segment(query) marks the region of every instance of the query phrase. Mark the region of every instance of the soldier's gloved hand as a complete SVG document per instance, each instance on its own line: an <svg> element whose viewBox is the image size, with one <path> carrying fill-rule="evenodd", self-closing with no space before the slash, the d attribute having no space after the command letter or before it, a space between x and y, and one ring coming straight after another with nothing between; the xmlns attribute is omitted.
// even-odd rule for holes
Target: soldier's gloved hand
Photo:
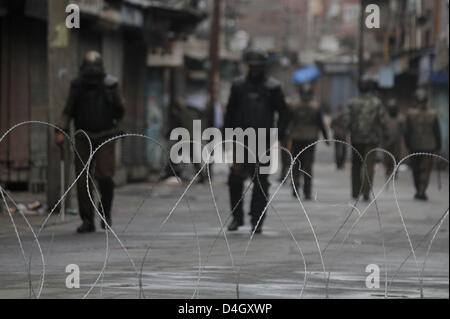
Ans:
<svg viewBox="0 0 450 319"><path fill-rule="evenodd" d="M329 147L331 145L330 141L325 141L325 144Z"/></svg>
<svg viewBox="0 0 450 319"><path fill-rule="evenodd" d="M63 134L59 132L59 133L56 134L55 141L56 144L61 147L62 146L63 146L65 142L65 138L64 134Z"/></svg>

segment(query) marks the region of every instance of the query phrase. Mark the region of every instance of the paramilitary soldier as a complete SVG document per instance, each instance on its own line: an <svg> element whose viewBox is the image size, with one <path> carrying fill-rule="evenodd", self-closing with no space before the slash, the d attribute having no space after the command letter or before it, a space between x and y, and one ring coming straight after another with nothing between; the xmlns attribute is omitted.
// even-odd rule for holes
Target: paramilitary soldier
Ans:
<svg viewBox="0 0 450 319"><path fill-rule="evenodd" d="M241 129L254 128L257 132L259 127L267 129L266 137L269 137L269 129L275 127L275 113L278 113L278 121L279 139L283 141L288 118L288 112L281 86L279 81L267 75L267 57L265 53L257 51L249 51L244 56L245 61L249 68L247 76L240 77L234 81L228 103L225 121L225 128ZM247 162L243 163L233 163L230 172L228 181L233 219L228 228L229 231L235 231L244 224L243 202L241 198L243 194L244 181L250 177L254 177L253 182L254 184L250 212L252 227L252 232L261 233L264 219L258 222L267 203L269 185L268 176L260 173L258 165ZM265 150L258 150L258 153L265 152ZM247 158L252 155L247 154Z"/></svg>
<svg viewBox="0 0 450 319"><path fill-rule="evenodd" d="M76 130L84 130L90 138L94 150L107 139L120 133L118 122L124 117L124 106L117 79L109 75L105 74L101 55L97 52L91 51L86 54L80 69L79 76L72 81L68 100L62 115L60 127L68 132L70 123L73 119ZM91 174L98 183L101 199L99 206L99 211L104 213L104 217L107 223L111 226L111 209L113 200L114 188L113 178L115 167L115 146L114 141L106 144L97 151L91 163ZM76 229L78 233L95 232L94 215L94 209L89 198L86 186L86 171L77 182L77 192L79 209L82 225ZM89 143L85 136L78 134L75 139L75 147L80 157L75 153L75 167L77 175L81 173L89 157L90 148ZM63 146L65 139L63 133L58 133L56 137L56 144ZM101 226L105 229L105 225L102 219Z"/></svg>
<svg viewBox="0 0 450 319"><path fill-rule="evenodd" d="M387 111L386 122L386 128L383 132L384 139L383 144L383 148L394 156L396 163L401 159L402 141L403 136L405 132L405 119L399 112L397 102L395 99L388 99L386 106ZM394 168L393 158L389 154L385 154L385 160L386 178L389 178L393 172Z"/></svg>
<svg viewBox="0 0 450 319"><path fill-rule="evenodd" d="M362 79L359 83L360 96L351 100L346 113L347 121L351 137L351 144L359 153L362 157L362 160L354 150L352 153L352 195L354 199L358 199L362 190L363 197L365 201L369 201L373 182L376 157L376 153L371 151L379 146L381 142L382 131L385 126L385 120L386 114L383 106L380 100L373 93L376 84L372 81L367 79Z"/></svg>
<svg viewBox="0 0 450 319"><path fill-rule="evenodd" d="M406 146L411 153L439 153L441 149L441 135L439 122L437 112L427 107L428 101L427 92L422 87L416 91L415 96L417 104L415 108L410 109L407 115L405 137ZM413 175L416 191L415 198L419 200L428 200L426 193L433 164L433 158L429 156L418 155L411 158Z"/></svg>
<svg viewBox="0 0 450 319"><path fill-rule="evenodd" d="M337 109L336 113L333 118L330 125L333 132L334 139L338 141L347 142L347 131L345 119L345 113L341 104ZM347 145L337 142L335 144L335 160L338 170L344 169L347 152Z"/></svg>
<svg viewBox="0 0 450 319"><path fill-rule="evenodd" d="M314 93L312 84L308 82L299 86L300 102L292 105L291 114L291 120L288 127L287 134L292 140L292 154L294 158L304 149L294 164L293 171L293 176L296 189L299 190L300 184L300 177L304 175L303 188L304 199L311 200L311 193L313 173L313 167L315 151L315 146L309 146L318 140L319 131L321 131L324 139L328 140L328 135L319 106L318 102L314 100ZM294 190L292 195L297 196ZM330 145L327 140L327 145Z"/></svg>

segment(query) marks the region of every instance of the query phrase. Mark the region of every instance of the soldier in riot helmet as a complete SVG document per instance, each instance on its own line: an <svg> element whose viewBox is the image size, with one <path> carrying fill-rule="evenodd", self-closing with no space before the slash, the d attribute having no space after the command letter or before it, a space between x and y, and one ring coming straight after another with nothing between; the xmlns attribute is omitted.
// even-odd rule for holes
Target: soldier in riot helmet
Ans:
<svg viewBox="0 0 450 319"><path fill-rule="evenodd" d="M441 149L441 137L440 126L438 116L436 111L428 108L428 98L427 93L424 88L420 88L415 92L416 107L409 110L407 114L405 137L406 146L411 153L439 153ZM426 192L429 182L433 164L433 158L425 155L417 155L411 158L413 177L416 190L415 199L427 201L428 199Z"/></svg>
<svg viewBox="0 0 450 319"><path fill-rule="evenodd" d="M352 197L357 200L362 192L365 201L369 201L373 182L376 157L376 153L371 151L379 146L382 140L382 132L385 126L385 119L386 117L385 110L379 98L376 97L373 92L376 86L374 81L366 78L362 78L359 83L360 96L351 100L349 103L346 114L346 124L349 130L351 139L351 143L362 157L362 160L354 150L352 153Z"/></svg>
<svg viewBox="0 0 450 319"><path fill-rule="evenodd" d="M101 55L94 51L89 51L84 58L79 71L79 76L72 81L68 99L62 115L60 127L69 133L70 123L73 120L76 129L86 132L92 144L93 151L106 140L120 133L119 122L124 117L124 106L117 79L105 73ZM115 167L115 145L113 141L104 145L96 152L92 161L90 174L98 183L101 199L99 206L99 211L104 214L104 218L111 227L111 212L114 190L113 178ZM86 185L86 171L77 182L77 192L79 211L83 224L77 229L78 233L95 232L94 215L94 208L89 198ZM75 140L75 167L77 176L81 173L90 156L90 145L85 136L78 134ZM55 140L58 145L63 146L65 139L63 133L58 133ZM101 224L102 228L106 227L102 219Z"/></svg>
<svg viewBox="0 0 450 319"><path fill-rule="evenodd" d="M237 78L233 83L227 107L224 127L233 129L240 128L244 129L251 128L257 130L261 128L269 129L275 127L275 113L278 113L278 119L279 139L283 141L288 118L288 112L281 86L279 81L267 75L267 66L268 60L267 55L263 52L251 50L245 53L244 60L248 67L248 75ZM228 228L229 231L235 231L244 224L243 202L241 198L243 194L244 181L248 178L253 178L253 190L250 213L252 226L255 233L261 233L264 219L261 215L268 201L268 191L270 186L267 175L261 174L257 164L247 162L238 164L235 160L231 168L228 181L233 219ZM265 152L267 150L258 150L258 155L261 151ZM266 132L266 138L270 134ZM253 155L247 154L247 158Z"/></svg>
<svg viewBox="0 0 450 319"><path fill-rule="evenodd" d="M292 140L292 154L295 158L301 152L302 152L294 164L293 173L295 188L299 191L301 175L304 177L303 186L303 193L306 200L311 200L311 193L313 173L313 167L315 151L315 145L310 145L318 140L319 132L322 132L324 139L328 140L328 134L318 102L314 100L314 94L313 85L309 82L299 85L300 102L292 105L291 110L291 120L288 127L287 134ZM295 190L292 195L296 196ZM327 145L330 145L327 140Z"/></svg>

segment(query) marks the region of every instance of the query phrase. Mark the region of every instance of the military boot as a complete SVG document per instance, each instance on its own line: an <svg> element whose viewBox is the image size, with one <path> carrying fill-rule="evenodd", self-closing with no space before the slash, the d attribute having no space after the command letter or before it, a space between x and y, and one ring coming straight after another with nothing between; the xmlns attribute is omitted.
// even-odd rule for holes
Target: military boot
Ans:
<svg viewBox="0 0 450 319"><path fill-rule="evenodd" d="M428 196L426 194L426 187L424 183L419 183L418 192L418 194L417 199L423 201L428 201Z"/></svg>
<svg viewBox="0 0 450 319"><path fill-rule="evenodd" d="M262 234L262 226L260 225L256 226L258 227L254 226L253 225L252 230L251 232L255 234Z"/></svg>
<svg viewBox="0 0 450 319"><path fill-rule="evenodd" d="M421 201L428 201L428 197L425 192L426 191L420 191L417 196L416 199L420 200Z"/></svg>
<svg viewBox="0 0 450 319"><path fill-rule="evenodd" d="M230 223L228 227L228 231L234 232L232 231L237 231L239 228L240 227L244 225L244 223L243 219L239 219L233 218L232 222Z"/></svg>
<svg viewBox="0 0 450 319"><path fill-rule="evenodd" d="M104 218L105 219L108 226L111 227L112 225L112 220L110 216L106 217L105 215ZM106 225L104 220L102 218L101 223L101 227L102 229L106 229Z"/></svg>
<svg viewBox="0 0 450 319"><path fill-rule="evenodd" d="M95 232L96 230L94 223L84 222L77 228L77 233L81 234L86 233Z"/></svg>

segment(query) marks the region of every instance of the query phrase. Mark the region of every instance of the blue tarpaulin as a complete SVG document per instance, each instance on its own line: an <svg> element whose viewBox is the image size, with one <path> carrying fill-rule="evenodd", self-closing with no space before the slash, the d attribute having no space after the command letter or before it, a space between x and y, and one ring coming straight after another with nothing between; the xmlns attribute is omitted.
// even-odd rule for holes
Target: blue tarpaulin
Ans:
<svg viewBox="0 0 450 319"><path fill-rule="evenodd" d="M392 88L395 86L395 72L393 66L394 65L392 65L385 67L381 67L379 70L379 76L378 83L380 88L385 88L383 89Z"/></svg>
<svg viewBox="0 0 450 319"><path fill-rule="evenodd" d="M317 79L321 76L321 72L320 71L315 65L310 65L312 66L305 67L300 69L293 74L292 79L293 83L298 84L313 81Z"/></svg>

